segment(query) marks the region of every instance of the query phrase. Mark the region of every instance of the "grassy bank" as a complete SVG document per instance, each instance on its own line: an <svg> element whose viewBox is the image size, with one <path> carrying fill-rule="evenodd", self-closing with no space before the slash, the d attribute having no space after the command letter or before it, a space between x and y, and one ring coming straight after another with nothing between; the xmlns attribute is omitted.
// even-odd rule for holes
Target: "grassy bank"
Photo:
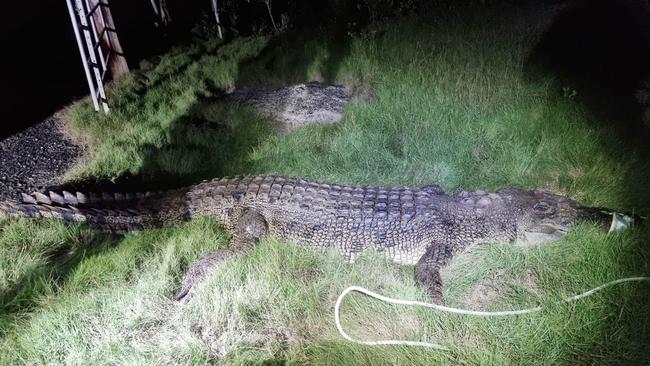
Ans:
<svg viewBox="0 0 650 366"><path fill-rule="evenodd" d="M361 184L402 185L440 184L450 192L504 187L543 188L579 199L588 204L648 214L648 163L605 128L597 118L573 93L562 92L572 86L537 67L530 54L556 15L552 9L519 9L508 13L466 8L445 19L407 18L394 20L342 38L324 32L300 36L242 39L226 45L206 42L173 51L114 84L111 91L112 114L96 114L85 100L69 108L70 131L89 145L88 159L69 172L69 180L115 179L127 175L187 182L229 174L274 173ZM453 348L449 353L402 347L371 348L347 343L337 335L331 311L340 290L356 283L390 296L428 300L412 281L412 268L396 266L373 254L349 265L332 253L315 253L267 238L248 255L228 261L200 289L194 301L184 306L171 300L183 270L203 252L227 245L228 238L217 223L207 218L179 226L116 238L99 235L87 228L51 222L3 221L0 225L0 363L203 364L219 361L234 364L277 362L325 364L470 364L647 363L650 350L649 285L626 284L571 305L554 305L557 299L623 276L650 274L647 226L608 236L589 225L581 225L562 241L528 249L507 244L487 245L454 260L445 271L445 299L449 305L488 309L515 309L543 304L550 310L530 316L489 320L445 315L427 310L386 306L354 294L343 305L343 323L352 335L374 339L401 338L439 342ZM285 135L274 134L267 121L247 110L223 104L218 96L230 86L274 85L311 80L329 80L346 85L356 95L338 125L313 126Z"/></svg>

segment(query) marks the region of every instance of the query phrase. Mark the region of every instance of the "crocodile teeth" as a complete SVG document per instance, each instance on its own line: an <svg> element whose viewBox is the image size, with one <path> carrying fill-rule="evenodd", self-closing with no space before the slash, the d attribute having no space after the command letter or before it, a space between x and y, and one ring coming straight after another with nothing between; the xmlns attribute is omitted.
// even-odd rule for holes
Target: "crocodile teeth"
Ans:
<svg viewBox="0 0 650 366"><path fill-rule="evenodd" d="M65 205L66 204L64 198L59 194L55 192L51 191L49 193L50 199L51 201L61 205Z"/></svg>
<svg viewBox="0 0 650 366"><path fill-rule="evenodd" d="M49 197L39 192L35 192L34 191L33 196L36 200L38 203L47 204L51 204L52 202Z"/></svg>
<svg viewBox="0 0 650 366"><path fill-rule="evenodd" d="M23 203L32 204L36 204L38 203L36 199L32 196L28 195L24 193L21 193L22 201Z"/></svg>
<svg viewBox="0 0 650 366"><path fill-rule="evenodd" d="M110 194L103 192L101 198L104 201L112 201L114 200L114 196Z"/></svg>
<svg viewBox="0 0 650 366"><path fill-rule="evenodd" d="M63 191L63 195L64 199L67 204L75 205L78 204L78 201L76 196L71 193L67 191Z"/></svg>
<svg viewBox="0 0 650 366"><path fill-rule="evenodd" d="M117 201L123 201L125 198L124 194L120 193L115 193L114 195L114 199Z"/></svg>

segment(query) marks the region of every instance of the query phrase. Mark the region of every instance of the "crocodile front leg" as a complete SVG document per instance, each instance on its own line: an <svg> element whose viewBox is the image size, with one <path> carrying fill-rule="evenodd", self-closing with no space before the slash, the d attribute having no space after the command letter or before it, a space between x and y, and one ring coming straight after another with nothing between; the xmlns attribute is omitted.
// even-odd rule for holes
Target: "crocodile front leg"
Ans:
<svg viewBox="0 0 650 366"><path fill-rule="evenodd" d="M418 261L415 267L415 281L420 286L431 296L433 302L437 304L442 304L443 300L442 289L442 279L440 273L441 266L447 263L450 257L449 251L446 245L435 244L430 246L422 257Z"/></svg>
<svg viewBox="0 0 650 366"><path fill-rule="evenodd" d="M226 259L236 254L247 251L253 247L262 237L268 234L268 224L264 217L255 210L246 208L241 210L236 217L235 225L231 232L232 236L228 249L219 249L215 251L204 254L201 258L190 266L183 276L180 289L175 297L177 301L188 302L191 296L190 292L193 287L205 279L210 274Z"/></svg>

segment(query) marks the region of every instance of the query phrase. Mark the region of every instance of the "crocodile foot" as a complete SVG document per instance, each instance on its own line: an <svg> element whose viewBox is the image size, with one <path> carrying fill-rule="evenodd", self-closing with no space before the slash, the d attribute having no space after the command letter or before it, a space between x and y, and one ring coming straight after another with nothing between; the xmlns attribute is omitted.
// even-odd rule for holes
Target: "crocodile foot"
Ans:
<svg viewBox="0 0 650 366"><path fill-rule="evenodd" d="M181 288L175 296L175 300L186 303L190 300L191 296L190 292L195 285L201 282L218 267L218 265L226 259L234 254L232 250L220 249L215 251L204 254L200 259L192 264L183 276L181 283Z"/></svg>
<svg viewBox="0 0 650 366"><path fill-rule="evenodd" d="M444 253L444 246L432 245L418 262L415 267L415 282L426 291L431 298L433 303L438 304L443 304L442 281L440 270L440 264L445 261L441 257Z"/></svg>
<svg viewBox="0 0 650 366"><path fill-rule="evenodd" d="M438 268L434 269L427 268L421 267L416 267L415 274L415 279L417 284L424 289L428 293L431 298L432 302L436 304L443 304L442 282L439 270Z"/></svg>
<svg viewBox="0 0 650 366"><path fill-rule="evenodd" d="M232 237L229 245L229 249L221 249L204 254L199 260L193 263L183 276L181 283L181 287L174 299L186 303L191 299L191 290L194 286L207 278L218 266L222 262L227 258L240 253L247 251L265 235L268 233L268 224L262 215L253 210L245 209L239 215L239 219L232 232Z"/></svg>

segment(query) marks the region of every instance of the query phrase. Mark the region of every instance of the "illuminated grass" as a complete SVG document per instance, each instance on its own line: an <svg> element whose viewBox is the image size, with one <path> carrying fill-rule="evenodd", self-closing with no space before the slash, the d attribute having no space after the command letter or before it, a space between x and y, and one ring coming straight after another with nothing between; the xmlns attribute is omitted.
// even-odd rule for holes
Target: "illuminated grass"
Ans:
<svg viewBox="0 0 650 366"><path fill-rule="evenodd" d="M70 134L90 146L88 157L67 173L69 180L112 179L126 175L140 175L149 180L172 177L189 181L227 174L233 174L243 168L247 148L269 133L269 127L246 110L222 106L203 105L202 101L215 99L238 78L239 64L258 54L267 42L262 38L244 38L222 46L209 41L192 46L174 50L159 59L155 67L147 71L138 71L125 75L109 88L112 111L108 114L96 114L88 100L74 105L65 113L70 125Z"/></svg>
<svg viewBox="0 0 650 366"><path fill-rule="evenodd" d="M288 40L273 42L254 60L266 41L258 39L241 40L223 48L208 44L177 50L161 58L152 70L129 76L113 87L113 111L108 117L93 113L87 102L72 107L69 115L73 130L90 144L89 160L69 173L71 179L115 178L125 174L166 177L185 182L227 174L276 173L352 183L396 185L440 184L448 191L508 187L547 188L592 204L647 214L650 195L646 192L650 165L592 122L593 117L578 99L564 97L553 75L528 75L528 56L553 14L539 11L489 15L482 11L435 22L402 19L348 39L349 45L337 47L313 34L304 49ZM649 228L644 227L608 236L587 225L580 226L563 241L531 249L504 244L483 247L455 259L445 271L447 304L490 309L515 309L545 304L549 311L529 316L489 320L443 315L426 310L387 306L353 294L343 305L343 323L352 335L370 338L401 338L439 342L452 347L451 353L398 347L371 348L347 343L337 335L331 312L338 293L348 285L362 285L394 297L428 300L412 281L412 268L392 265L376 255L365 256L353 264L345 264L333 253L319 254L268 238L246 255L228 261L201 287L193 301L183 306L170 300L184 269L204 252L227 245L227 236L214 221L205 218L185 225L112 239L85 228L49 222L5 221L0 224L0 364L32 363L107 364L205 364L217 361L232 364L275 362L322 364L611 364L648 363L650 324L648 284L625 284L571 305L552 305L556 300L619 277L650 274ZM267 123L250 112L221 105L214 97L228 85L273 84L331 78L364 94L347 107L342 123L323 127L310 127L281 137L272 133ZM477 302L473 294L484 285L497 291Z"/></svg>

